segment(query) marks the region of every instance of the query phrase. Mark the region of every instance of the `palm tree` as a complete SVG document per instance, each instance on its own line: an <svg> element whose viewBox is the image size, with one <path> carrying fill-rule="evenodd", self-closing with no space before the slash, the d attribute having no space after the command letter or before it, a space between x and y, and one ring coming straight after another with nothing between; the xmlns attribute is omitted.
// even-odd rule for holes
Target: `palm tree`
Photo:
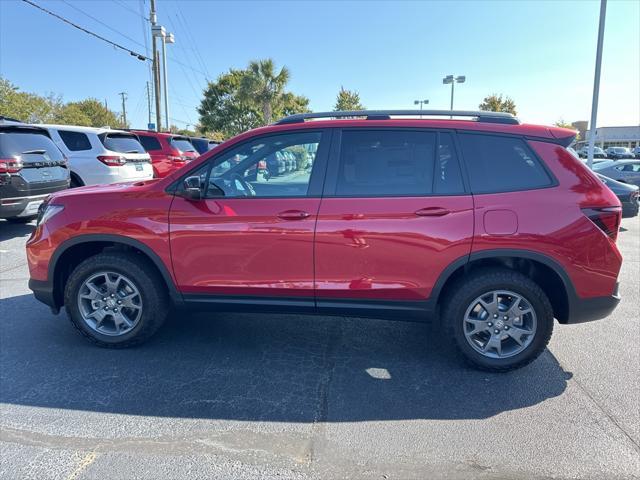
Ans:
<svg viewBox="0 0 640 480"><path fill-rule="evenodd" d="M285 87L289 79L289 70L283 66L278 74L275 73L275 66L272 59L264 59L250 62L246 75L242 80L240 87L240 95L243 100L249 102L255 102L261 107L265 124L270 124L272 120L274 106L281 98Z"/></svg>

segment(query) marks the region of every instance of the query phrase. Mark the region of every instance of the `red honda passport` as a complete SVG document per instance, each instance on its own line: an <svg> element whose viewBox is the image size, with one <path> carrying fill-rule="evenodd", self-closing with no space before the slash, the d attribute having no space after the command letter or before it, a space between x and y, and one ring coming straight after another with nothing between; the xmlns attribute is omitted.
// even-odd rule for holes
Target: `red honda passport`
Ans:
<svg viewBox="0 0 640 480"><path fill-rule="evenodd" d="M27 243L31 290L56 313L64 306L73 325L88 339L103 347L128 347L148 339L162 324L170 307L226 311L287 312L438 322L470 364L486 370L505 371L530 363L546 348L556 319L561 325L605 318L619 303L617 278L623 260L615 244L622 214L619 200L596 176L566 149L576 134L568 129L522 124L512 115L487 112L421 112L447 119L415 118L421 113L404 110L292 115L272 125L237 136L163 179L134 183L80 188L53 194L41 208L37 227ZM286 158L291 168L277 172L279 158Z"/></svg>

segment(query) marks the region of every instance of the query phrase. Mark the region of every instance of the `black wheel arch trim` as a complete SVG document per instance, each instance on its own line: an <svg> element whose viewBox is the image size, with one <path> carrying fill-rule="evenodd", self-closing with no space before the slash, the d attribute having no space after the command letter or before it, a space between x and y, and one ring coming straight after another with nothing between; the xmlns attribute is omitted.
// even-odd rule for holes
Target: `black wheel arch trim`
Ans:
<svg viewBox="0 0 640 480"><path fill-rule="evenodd" d="M113 234L83 234L67 240L58 247L53 254L49 263L47 275L47 281L53 294L55 287L55 274L59 259L69 248L82 244L97 242L107 242L124 245L138 249L153 263L160 273L164 281L167 285L172 302L177 304L182 303L183 299L181 294L178 290L169 271L158 255L148 246L140 241L132 238Z"/></svg>

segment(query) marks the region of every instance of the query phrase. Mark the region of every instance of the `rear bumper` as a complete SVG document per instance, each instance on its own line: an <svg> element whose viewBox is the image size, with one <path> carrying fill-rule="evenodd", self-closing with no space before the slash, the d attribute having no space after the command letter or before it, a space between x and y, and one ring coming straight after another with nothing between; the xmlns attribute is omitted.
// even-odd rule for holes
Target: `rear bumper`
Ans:
<svg viewBox="0 0 640 480"><path fill-rule="evenodd" d="M619 285L617 283L613 294L609 296L588 298L589 299L574 299L570 308L569 317L565 323L569 324L582 323L602 319L610 315L615 310L621 299L618 290Z"/></svg>
<svg viewBox="0 0 640 480"><path fill-rule="evenodd" d="M0 199L0 218L5 218L24 217L35 216L37 213L37 207L49 196L48 195L42 195L13 198L8 198Z"/></svg>

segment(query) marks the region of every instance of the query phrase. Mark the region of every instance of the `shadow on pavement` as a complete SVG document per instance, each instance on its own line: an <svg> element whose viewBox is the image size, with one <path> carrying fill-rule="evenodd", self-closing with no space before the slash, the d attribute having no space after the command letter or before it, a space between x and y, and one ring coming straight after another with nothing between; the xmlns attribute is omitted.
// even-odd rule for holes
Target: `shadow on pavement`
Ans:
<svg viewBox="0 0 640 480"><path fill-rule="evenodd" d="M8 221L0 219L0 242L3 241L18 237L26 237L30 235L35 229L35 221L28 223L12 223Z"/></svg>
<svg viewBox="0 0 640 480"><path fill-rule="evenodd" d="M427 325L334 317L232 314L174 314L156 337L143 346L126 350L106 350L91 345L74 330L64 315L54 316L28 294L0 300L0 402L20 405L151 416L287 422L340 422L411 419L481 419L506 411L531 406L562 394L571 375L563 370L548 350L529 367L507 374L482 373L465 367L445 341Z"/></svg>

